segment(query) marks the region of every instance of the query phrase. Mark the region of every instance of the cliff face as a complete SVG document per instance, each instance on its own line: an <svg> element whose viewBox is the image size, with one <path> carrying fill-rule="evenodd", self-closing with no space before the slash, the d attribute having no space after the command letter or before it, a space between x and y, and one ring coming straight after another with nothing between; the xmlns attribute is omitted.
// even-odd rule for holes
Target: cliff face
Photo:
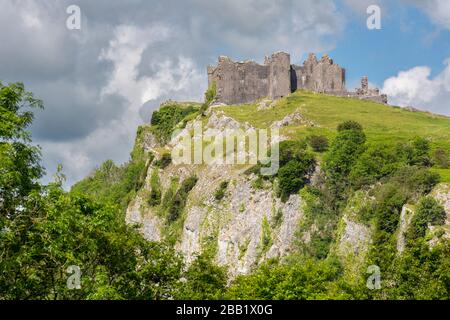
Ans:
<svg viewBox="0 0 450 320"><path fill-rule="evenodd" d="M247 172L251 165L202 165L170 164L163 168L153 163L149 163L144 184L131 201L126 212L127 223L140 225L140 229L146 239L153 241L169 240L181 254L189 265L199 253L208 254L217 264L227 266L231 277L241 274L247 274L260 263L270 258L282 257L295 252L301 243L308 245L316 227L313 223L307 230L299 231L299 227L305 218L307 203L300 193L292 195L283 203L276 195L277 183L265 181L261 182L255 174ZM366 192L358 191L348 202L347 208L336 219L337 230L330 250L341 260L348 276L363 272L372 240L374 226L360 221L359 212L373 200ZM193 188L188 191L181 214L175 221L169 222L164 207L170 195L174 195L189 178L194 176L198 179ZM227 129L252 128L250 124L240 122L213 109L205 122L208 130L216 129L222 132ZM170 151L177 142L176 137L165 145L161 145L149 129L144 131L137 147L153 153L158 158ZM445 237L449 237L450 213L450 186L442 183L430 194L444 205L447 215L446 225L442 226ZM414 213L412 206L405 206L401 215L397 235L397 249L401 253L405 245L404 235ZM160 194L161 201L157 205L149 203L152 192L156 192ZM181 133L192 130L194 119L187 123ZM315 184L315 176L320 175L320 165L311 180ZM313 127L316 126L304 121L300 125ZM218 198L217 193L221 188L224 194ZM277 122L273 120L269 127ZM298 114L298 109L291 116Z"/></svg>
<svg viewBox="0 0 450 320"><path fill-rule="evenodd" d="M200 253L206 252L220 265L226 265L231 275L247 273L260 262L270 258L283 256L292 251L298 224L302 217L302 198L298 195L293 195L284 203L275 195L273 183L265 182L259 186L254 186L258 176L244 172L251 166L247 165L176 165L172 163L163 169L149 165L144 185L129 205L126 215L127 223L141 224L141 231L148 240L157 241L169 238L188 264ZM191 176L197 176L197 182L187 197L183 213L176 223L169 227L161 205L152 206L147 203L152 189L152 179L158 180L163 203L166 195ZM224 130L247 126L213 111L208 123L211 129ZM155 153L168 151L175 144L177 139L173 139L163 148L159 146L153 134L149 132L142 141L142 148ZM217 199L215 195L223 182L228 183L222 199ZM192 124L188 123L185 130L189 130Z"/></svg>
<svg viewBox="0 0 450 320"><path fill-rule="evenodd" d="M219 265L227 265L231 274L247 273L262 260L272 257L278 257L290 252L294 238L295 228L302 216L301 199L298 195L293 195L285 204L276 198L273 191L269 188L264 190L255 190L252 186L255 176L244 176L241 171L221 166L213 168L200 170L186 166L174 166L163 170L150 168L149 177L156 169L164 187L162 188L163 194L170 188L170 181L175 177L182 179L195 173L199 179L194 189L190 192L175 245L188 263L194 259L195 255L205 251L211 254ZM143 233L147 239L159 241L165 234L166 222L156 213L157 209L145 205L145 195L148 190L141 190L127 210L127 221L131 223L141 223ZM219 201L215 199L214 192L224 180L230 181L230 185L223 200Z"/></svg>

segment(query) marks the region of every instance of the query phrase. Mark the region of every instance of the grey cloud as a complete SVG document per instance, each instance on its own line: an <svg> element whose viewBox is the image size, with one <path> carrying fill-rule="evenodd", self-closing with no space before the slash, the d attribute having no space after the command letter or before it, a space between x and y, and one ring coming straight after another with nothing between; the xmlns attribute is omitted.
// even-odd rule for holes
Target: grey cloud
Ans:
<svg viewBox="0 0 450 320"><path fill-rule="evenodd" d="M43 5L38 4L33 1L3 1L0 13L0 43L0 57L3 62L0 66L0 73L3 78L42 79L53 77L59 77L73 69L74 50L71 50L70 39L65 32L64 15L64 7L53 1Z"/></svg>
<svg viewBox="0 0 450 320"><path fill-rule="evenodd" d="M44 100L46 110L38 113L33 129L35 140L42 144L45 163L51 169L57 163L62 162L72 182L89 172L95 164L108 158L121 161L127 158L134 137L132 133L139 122L148 121L151 113L161 101L168 99L191 100L202 100L202 93L206 88L206 64L215 63L218 55L225 54L235 59L253 58L261 61L265 55L280 50L291 51L294 59L300 61L302 55L309 51L333 50L335 38L344 30L345 18L337 9L333 1L317 0L294 1L290 0L271 1L267 0L220 0L214 1L186 0L149 1L139 0L71 0L19 1L7 0L2 2L0 14L0 29L9 31L0 33L0 59L4 62L0 66L1 81L21 81L40 98ZM167 26L172 33L166 40L153 43L143 35L142 42L149 44L144 49L137 67L136 79L132 79L126 94L117 90L105 96L103 91L117 70L114 61L99 58L103 50L108 49L118 25L130 25L144 31L156 25ZM80 5L82 13L82 29L78 31L68 31L65 26L66 15L65 9L72 4ZM147 103L128 96L131 92L139 92L146 83L155 85L157 96ZM191 63L186 70L177 72L182 57ZM162 66L156 62L167 61L167 66Z"/></svg>
<svg viewBox="0 0 450 320"><path fill-rule="evenodd" d="M36 119L33 125L33 131L35 138L40 140L63 141L68 141L85 137L95 130L100 125L107 125L112 121L120 117L125 109L126 101L123 97L116 95L107 95L102 100L98 97L98 93L83 85L74 85L70 83L60 82L52 82L29 88L34 91L45 97L45 111L38 111Z"/></svg>

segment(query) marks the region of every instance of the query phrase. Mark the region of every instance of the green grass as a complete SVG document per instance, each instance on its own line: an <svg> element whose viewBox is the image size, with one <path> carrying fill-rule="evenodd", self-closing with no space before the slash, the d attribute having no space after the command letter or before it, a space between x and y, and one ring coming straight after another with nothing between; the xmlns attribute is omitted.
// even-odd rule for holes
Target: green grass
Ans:
<svg viewBox="0 0 450 320"><path fill-rule="evenodd" d="M241 122L248 122L256 128L268 128L273 121L279 120L299 109L304 117L314 122L318 127L308 128L304 126L293 126L282 128L281 133L295 139L305 137L311 134L317 134L324 135L332 139L336 132L337 124L347 120L354 120L363 125L369 142L380 142L393 143L410 140L418 136L424 137L430 140L433 149L439 147L450 151L450 118L425 112L412 112L398 107L394 107L372 102L355 99L331 96L302 91L298 91L280 100L274 108L257 111L257 104L251 104L221 107L221 109L228 115Z"/></svg>
<svg viewBox="0 0 450 320"><path fill-rule="evenodd" d="M441 182L443 182L450 183L450 169L444 169L432 168L432 171L438 173L441 177Z"/></svg>

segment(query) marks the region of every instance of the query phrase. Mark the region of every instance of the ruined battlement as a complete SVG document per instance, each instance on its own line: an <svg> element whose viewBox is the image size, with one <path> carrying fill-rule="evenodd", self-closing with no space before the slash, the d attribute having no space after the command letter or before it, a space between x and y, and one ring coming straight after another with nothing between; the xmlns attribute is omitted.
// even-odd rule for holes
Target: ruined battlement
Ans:
<svg viewBox="0 0 450 320"><path fill-rule="evenodd" d="M216 101L228 104L248 103L256 100L262 97L280 98L291 93L290 74L290 55L282 52L278 52L269 57L266 57L264 65L260 65L253 61L235 62L228 57L220 56L216 67L208 66L208 81L210 86L214 81L216 84Z"/></svg>
<svg viewBox="0 0 450 320"><path fill-rule="evenodd" d="M345 96L374 101L387 104L387 97L381 94L378 89L369 89L367 77L363 78L361 88L351 92L345 89L345 70L337 64L326 54L319 61L315 54L310 54L302 66L291 64L289 54L284 52L277 52L266 58L263 65L257 63L253 61L235 62L228 57L224 56L219 57L217 66L207 66L209 87L214 82L216 86L216 102L228 104L234 104L249 103L264 97L275 99L281 98L299 89L341 96Z"/></svg>

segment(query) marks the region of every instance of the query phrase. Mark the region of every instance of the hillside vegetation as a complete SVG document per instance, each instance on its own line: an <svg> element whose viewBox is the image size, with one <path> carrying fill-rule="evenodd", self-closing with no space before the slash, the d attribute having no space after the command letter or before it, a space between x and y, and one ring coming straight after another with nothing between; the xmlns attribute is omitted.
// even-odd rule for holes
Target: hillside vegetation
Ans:
<svg viewBox="0 0 450 320"><path fill-rule="evenodd" d="M366 134L368 143L382 143L393 144L410 141L419 136L428 139L432 150L440 148L450 151L450 117L433 114L426 112L413 112L405 109L362 100L338 97L302 91L298 91L282 99L271 107L266 109L258 110L259 103L221 107L225 114L241 122L248 122L256 128L268 128L272 122L280 120L286 116L297 111L304 117L314 123L314 127L302 125L292 125L282 128L281 133L295 140L305 138L310 135L323 135L331 139L335 137L338 124L348 120L356 121L362 125ZM445 181L450 182L450 169L435 168Z"/></svg>
<svg viewBox="0 0 450 320"><path fill-rule="evenodd" d="M39 181L43 174L39 149L33 146L28 128L33 118L32 107L43 106L20 84L0 85L0 254L0 299L446 299L450 299L450 220L449 145L450 119L422 112L414 112L369 102L302 92L297 92L278 101L260 101L254 104L234 106L210 106L215 93L213 87L208 90L203 104L166 102L154 113L151 122L138 128L135 143L128 162L118 165L109 159L67 192L62 189L63 173L59 167L53 183L42 185ZM272 176L263 176L260 170L264 164L231 165L175 164L170 153L176 140L171 136L175 131L187 132L192 140L192 120L200 120L208 129L255 128L279 127L283 137L279 144L279 171ZM77 269L82 275L76 280Z"/></svg>
<svg viewBox="0 0 450 320"><path fill-rule="evenodd" d="M141 231L147 239L165 242L179 250L188 266L187 283L179 297L201 299L219 298L272 299L449 299L449 250L450 224L449 217L450 179L450 118L425 112L412 111L371 102L300 91L277 101L263 100L243 105L206 107L213 99L212 89L207 92L204 105L170 102L163 105L153 116L152 124L139 127L133 154L141 154L146 165L141 174L146 177L128 197L127 222L141 225ZM260 165L235 166L175 165L171 163L169 138L175 129L187 128L193 120L201 120L205 128L217 126L222 130L229 126L268 128L277 124L284 141L280 142L280 169L273 178L259 175ZM74 192L85 192L101 186L90 181L105 170L104 165L94 175L72 187ZM382 273L381 290L368 289L367 271L380 269ZM135 166L133 160L121 170ZM104 188L111 189L111 184L104 184Z"/></svg>

